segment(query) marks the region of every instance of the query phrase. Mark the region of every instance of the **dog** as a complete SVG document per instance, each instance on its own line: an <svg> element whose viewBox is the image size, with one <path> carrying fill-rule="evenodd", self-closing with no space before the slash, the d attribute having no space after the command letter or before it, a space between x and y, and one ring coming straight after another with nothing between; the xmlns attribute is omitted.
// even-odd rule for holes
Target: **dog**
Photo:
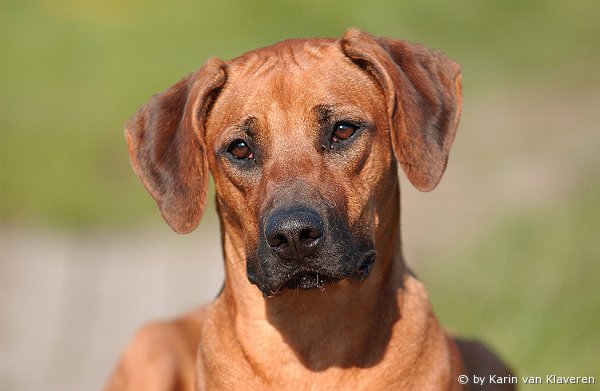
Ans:
<svg viewBox="0 0 600 391"><path fill-rule="evenodd" d="M171 321L144 325L127 348L107 385L106 390L461 390L473 383L473 375L511 377L509 369L489 350L477 342L459 340L446 333L434 315L424 287L405 265L400 232L400 195L398 165L417 189L430 192L441 179L458 125L462 106L460 66L441 53L406 41L373 36L351 28L339 39L293 39L243 54L227 63L215 58L162 93L156 95L128 121L125 132L133 169L155 200L165 221L178 233L188 233L198 225L205 206L210 171L214 179L226 275L222 291L211 304ZM507 380L502 384L485 384L491 389L513 389Z"/></svg>

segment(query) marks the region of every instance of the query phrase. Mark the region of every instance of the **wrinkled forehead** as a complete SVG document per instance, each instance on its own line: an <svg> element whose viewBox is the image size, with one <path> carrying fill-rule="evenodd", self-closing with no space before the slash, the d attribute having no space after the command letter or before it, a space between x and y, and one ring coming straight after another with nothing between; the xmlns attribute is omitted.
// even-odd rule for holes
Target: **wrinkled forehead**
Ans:
<svg viewBox="0 0 600 391"><path fill-rule="evenodd" d="M337 42L332 40L297 40L283 42L276 45L247 53L229 62L227 72L227 81L212 109L207 124L207 130L220 129L249 117L257 118L272 125L278 125L273 122L309 121L318 113L318 109L323 107L351 111L359 111L364 117L369 117L382 110L382 93L373 79L345 56Z"/></svg>

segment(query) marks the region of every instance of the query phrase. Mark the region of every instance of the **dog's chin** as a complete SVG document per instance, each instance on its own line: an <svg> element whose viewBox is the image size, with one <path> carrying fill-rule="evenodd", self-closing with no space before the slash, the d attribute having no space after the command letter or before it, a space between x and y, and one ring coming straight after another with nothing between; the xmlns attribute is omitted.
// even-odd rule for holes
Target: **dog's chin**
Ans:
<svg viewBox="0 0 600 391"><path fill-rule="evenodd" d="M279 281L265 284L256 284L266 298L274 297L286 290L313 290L318 289L325 292L327 286L333 285L343 280L355 281L356 282L365 280L369 276L375 261L376 256L376 252L373 250L365 253L362 260L356 268L335 273L318 270L303 269L289 275Z"/></svg>

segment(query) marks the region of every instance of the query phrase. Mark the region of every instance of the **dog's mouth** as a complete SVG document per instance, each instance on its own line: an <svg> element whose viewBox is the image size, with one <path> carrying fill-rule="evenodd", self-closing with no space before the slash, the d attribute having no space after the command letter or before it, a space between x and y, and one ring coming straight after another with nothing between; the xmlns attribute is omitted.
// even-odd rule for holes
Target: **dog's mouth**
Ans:
<svg viewBox="0 0 600 391"><path fill-rule="evenodd" d="M298 290L296 289L309 290L319 289L323 292L328 285L333 285L340 281L345 279L358 282L366 279L370 274L376 258L376 252L372 250L366 253L362 261L357 268L348 273L337 275L331 275L321 272L313 270L301 270L291 275L284 282L274 289L270 289L266 292L262 289L265 297L274 297L286 289Z"/></svg>
<svg viewBox="0 0 600 391"><path fill-rule="evenodd" d="M291 289L302 289L306 290L315 289L319 289L324 290L326 284L333 284L341 280L341 278L339 278L318 273L319 272L312 272L304 272L297 274L285 283L279 290L286 288Z"/></svg>

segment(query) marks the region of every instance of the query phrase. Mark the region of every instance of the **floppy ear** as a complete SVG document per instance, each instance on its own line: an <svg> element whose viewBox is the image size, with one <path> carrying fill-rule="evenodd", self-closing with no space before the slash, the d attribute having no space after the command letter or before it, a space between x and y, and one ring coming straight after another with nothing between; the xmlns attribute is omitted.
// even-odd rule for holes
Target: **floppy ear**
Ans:
<svg viewBox="0 0 600 391"><path fill-rule="evenodd" d="M204 123L209 110L226 79L224 63L213 57L198 71L189 75L165 91L152 97L126 124L125 135L128 143L130 158L134 170L146 188L154 198L165 221L178 233L188 233L198 225L205 205L208 183L208 167L204 137Z"/></svg>
<svg viewBox="0 0 600 391"><path fill-rule="evenodd" d="M437 51L403 41L386 38L374 37L355 29L349 29L341 39L342 50L351 60L371 74L379 83L385 95L390 125L392 146L395 154L408 178L415 187L422 191L430 191L437 185L446 167L449 151L456 133L462 106L460 66Z"/></svg>

